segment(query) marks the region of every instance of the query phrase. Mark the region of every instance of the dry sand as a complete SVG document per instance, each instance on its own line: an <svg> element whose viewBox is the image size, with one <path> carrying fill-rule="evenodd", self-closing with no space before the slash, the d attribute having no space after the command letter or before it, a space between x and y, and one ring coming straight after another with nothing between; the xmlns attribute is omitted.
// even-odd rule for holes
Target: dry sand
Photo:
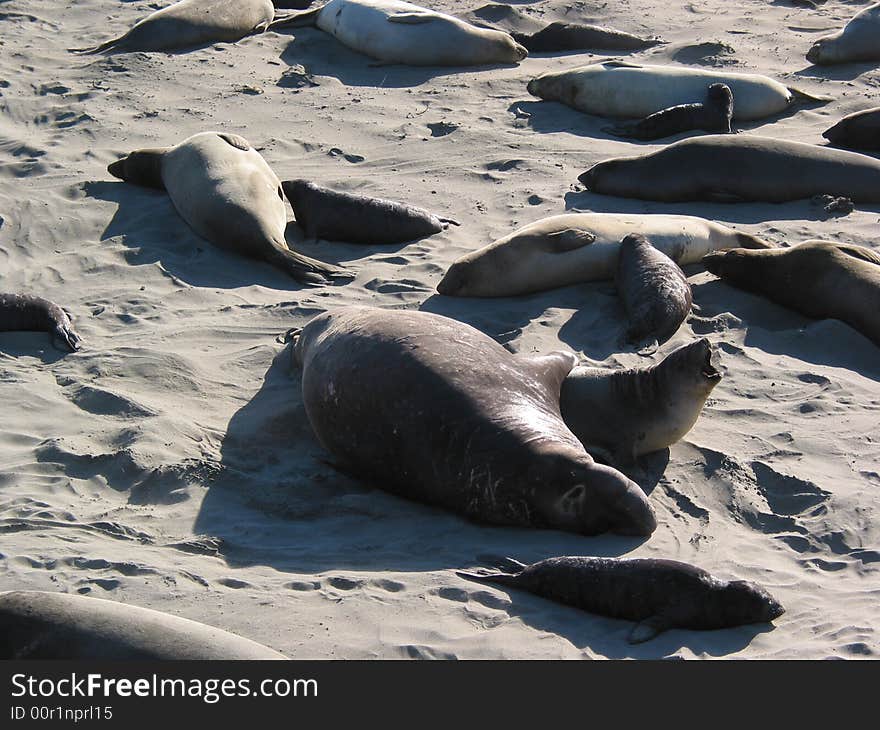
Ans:
<svg viewBox="0 0 880 730"><path fill-rule="evenodd" d="M608 121L528 97L525 82L542 71L584 64L592 55L531 56L518 67L459 70L375 66L315 28L263 35L187 53L76 57L65 50L115 36L158 6L150 2L12 0L2 3L0 155L0 290L37 293L69 307L86 345L79 354L61 355L43 334L0 334L0 590L20 588L84 593L157 609L229 629L297 658L865 657L879 652L880 349L838 321L813 321L721 283L698 266L687 270L699 310L656 357L702 334L721 347L725 375L693 431L669 452L646 460L647 484L660 527L648 541L481 527L353 481L333 470L305 420L297 374L276 335L329 307L357 303L438 311L476 326L522 352L569 348L610 366L646 364L637 354L614 352L625 322L611 283L576 286L527 297L491 301L440 298L433 288L452 260L528 222L570 210L694 213L784 244L819 237L877 247L878 209L825 220L808 201L779 205L654 204L584 194L576 175L603 158L655 147L611 139L600 130ZM349 285L306 289L270 267L220 251L191 234L165 195L112 180L105 166L133 148L168 145L210 128L242 133L283 178L302 177L348 190L408 201L461 221L462 226L407 246L371 247L324 243L302 247L310 255L351 265L359 274ZM822 132L844 114L880 104L880 71L866 64L816 70L803 57L815 36L839 27L865 4L830 1L815 10L767 0L572 2L553 0L512 6L534 19L570 18L663 37L669 44L626 57L653 62L700 62L767 74L837 101L745 129L818 144ZM660 556L692 562L720 576L755 580L788 608L775 625L710 632L671 631L635 648L625 641L632 624L587 614L525 594L471 584L453 573L489 554L530 561L561 554ZM462 14L480 4L442 0L434 8ZM297 63L305 66L317 85L295 88Z"/></svg>

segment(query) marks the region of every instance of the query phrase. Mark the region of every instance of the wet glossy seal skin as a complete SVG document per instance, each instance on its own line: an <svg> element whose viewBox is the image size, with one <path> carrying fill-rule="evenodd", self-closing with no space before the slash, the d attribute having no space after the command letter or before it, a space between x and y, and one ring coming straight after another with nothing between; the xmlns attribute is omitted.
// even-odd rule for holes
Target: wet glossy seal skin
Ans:
<svg viewBox="0 0 880 730"><path fill-rule="evenodd" d="M308 238L376 245L403 243L423 238L442 231L450 224L459 225L455 220L436 216L421 208L407 204L363 195L341 192L303 180L282 181L282 188L294 211L296 221L302 228Z"/></svg>
<svg viewBox="0 0 880 730"><path fill-rule="evenodd" d="M160 612L107 600L76 595L36 591L13 591L0 594L0 660L103 660L122 661L145 660L284 660L285 656L265 646L228 632L197 622Z"/></svg>
<svg viewBox="0 0 880 730"><path fill-rule="evenodd" d="M655 46L663 42L656 38L643 38L618 30L592 25L556 21L533 33L511 33L512 37L531 53L548 53L583 50L641 50Z"/></svg>
<svg viewBox="0 0 880 730"><path fill-rule="evenodd" d="M834 146L858 150L880 151L880 108L873 108L849 115L823 133L824 137Z"/></svg>
<svg viewBox="0 0 880 730"><path fill-rule="evenodd" d="M70 351L76 351L81 347L82 339L74 330L70 317L64 309L56 304L45 299L31 295L0 293L0 331L44 331L50 333L54 345L59 341Z"/></svg>
<svg viewBox="0 0 880 730"><path fill-rule="evenodd" d="M880 346L880 253L861 246L818 241L807 241L791 248L757 251L734 249L712 253L702 259L709 271L734 286L765 296L776 303L813 318L834 318L845 322Z"/></svg>
<svg viewBox="0 0 880 730"><path fill-rule="evenodd" d="M690 312L692 303L692 292L686 277L678 265L662 252L653 247L647 237L637 234L629 234L621 243L615 282L620 297L629 321L626 337L629 342L638 342L646 339L661 343L673 336Z"/></svg>
<svg viewBox="0 0 880 730"><path fill-rule="evenodd" d="M449 509L479 523L561 529L588 535L611 531L621 534L648 535L657 527L652 508L640 487L615 469L595 463L564 423L559 412L559 387L577 360L572 353L559 352L533 357L514 356L486 335L471 327L436 314L355 306L331 310L309 322L296 339L294 356L302 366L302 392L306 414L319 441L345 468L398 495Z"/></svg>
<svg viewBox="0 0 880 730"><path fill-rule="evenodd" d="M643 368L618 370L577 365L566 378L561 389L561 413L566 424L594 458L619 466L631 465L637 457L666 448L679 440L694 426L709 395L722 378L719 353L705 337L674 350L659 363Z"/></svg>
<svg viewBox="0 0 880 730"><path fill-rule="evenodd" d="M498 584L525 591L596 614L638 622L629 635L629 643L642 643L669 629L712 630L773 621L784 613L783 606L759 585L746 581L718 579L701 569L686 563L662 559L634 558L629 559L568 556L550 558L528 565L507 559L504 566L507 572L457 572L461 577L483 583Z"/></svg>

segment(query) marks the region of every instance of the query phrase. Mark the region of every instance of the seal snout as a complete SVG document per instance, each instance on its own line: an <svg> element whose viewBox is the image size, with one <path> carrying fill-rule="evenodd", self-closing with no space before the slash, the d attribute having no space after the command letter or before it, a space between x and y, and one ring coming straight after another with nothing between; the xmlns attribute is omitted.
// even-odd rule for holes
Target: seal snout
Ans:
<svg viewBox="0 0 880 730"><path fill-rule="evenodd" d="M814 43L806 55L807 60L814 64L818 63L821 59L822 49L823 45L821 40Z"/></svg>
<svg viewBox="0 0 880 730"><path fill-rule="evenodd" d="M703 257L701 262L709 272L717 276L721 276L722 262L725 256L724 251L718 251L707 254Z"/></svg>
<svg viewBox="0 0 880 730"><path fill-rule="evenodd" d="M438 283L436 288L438 293L445 296L454 296L459 295L464 286L464 278L461 269L461 265L457 263L453 263L444 275L440 282Z"/></svg>
<svg viewBox="0 0 880 730"><path fill-rule="evenodd" d="M516 61L522 61L530 54L527 48L521 44L515 41L514 46Z"/></svg>
<svg viewBox="0 0 880 730"><path fill-rule="evenodd" d="M720 362L720 358L719 351L711 345L708 339L702 338L699 342L704 350L702 370L702 374L707 380L716 381L721 379L722 374L719 368Z"/></svg>
<svg viewBox="0 0 880 730"><path fill-rule="evenodd" d="M107 169L111 175L121 180L125 180L125 165L127 160L127 156L110 164Z"/></svg>
<svg viewBox="0 0 880 730"><path fill-rule="evenodd" d="M595 181L597 174L596 170L598 166L594 166L580 175L578 177L578 181L588 189L591 189Z"/></svg>

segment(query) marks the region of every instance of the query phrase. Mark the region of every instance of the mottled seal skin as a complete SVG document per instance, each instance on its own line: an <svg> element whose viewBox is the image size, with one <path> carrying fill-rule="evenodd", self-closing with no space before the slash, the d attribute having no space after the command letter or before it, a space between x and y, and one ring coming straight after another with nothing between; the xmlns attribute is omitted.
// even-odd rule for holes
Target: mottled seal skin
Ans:
<svg viewBox="0 0 880 730"><path fill-rule="evenodd" d="M0 660L104 660L121 661L146 660L284 660L285 656L253 641L207 625L161 612L102 599L67 594L36 591L13 591L0 594Z"/></svg>
<svg viewBox="0 0 880 730"><path fill-rule="evenodd" d="M880 2L864 9L853 17L843 29L833 34L817 39L806 55L807 60L816 65L829 65L852 62L867 62L880 61Z"/></svg>
<svg viewBox="0 0 880 730"><path fill-rule="evenodd" d="M62 341L67 349L74 352L80 348L83 339L75 332L67 312L63 308L52 302L36 296L19 294L0 293L0 331L47 331L51 336L54 345L57 339Z"/></svg>
<svg viewBox="0 0 880 730"><path fill-rule="evenodd" d="M426 237L442 231L450 224L459 225L455 220L436 216L421 208L389 200L338 191L302 180L282 181L282 188L294 211L296 220L309 238L320 238L326 240L375 245L403 243Z"/></svg>
<svg viewBox="0 0 880 730"><path fill-rule="evenodd" d="M107 167L110 174L125 181L166 191L179 214L198 235L221 248L249 257L265 261L306 284L323 284L335 278L352 278L343 268L322 262L289 249L285 239L287 215L281 183L261 155L241 136L227 133L205 132L191 136L173 148L138 150Z"/></svg>
<svg viewBox="0 0 880 730"><path fill-rule="evenodd" d="M395 494L454 511L474 521L488 524L559 529L590 535L610 531L620 534L647 536L657 527L653 511L642 489L615 469L595 463L563 422L558 408L561 383L577 360L570 352L531 357L514 356L486 335L469 326L436 314L353 306L332 310L312 320L301 330L294 347L294 359L302 365L302 391L306 414L319 441L348 470Z"/></svg>
<svg viewBox="0 0 880 730"><path fill-rule="evenodd" d="M880 150L880 107L858 112L845 117L823 133L823 137L836 147L842 147L851 149L875 151Z"/></svg>
<svg viewBox="0 0 880 730"><path fill-rule="evenodd" d="M708 86L707 99L704 103L683 104L671 107L652 114L634 123L625 123L602 130L618 136L644 140L652 140L694 130L728 134L732 133L731 121L733 117L734 101L732 92L726 84L716 83Z"/></svg>
<svg viewBox="0 0 880 730"><path fill-rule="evenodd" d="M811 318L834 318L845 322L880 346L880 253L860 246L819 241L807 241L791 248L760 251L737 249L715 252L704 257L703 261L709 271L734 286L759 294Z"/></svg>
<svg viewBox="0 0 880 730"><path fill-rule="evenodd" d="M647 49L663 42L657 38L643 38L618 30L592 25L556 21L533 33L511 33L512 37L531 53L548 53L583 50L615 50L626 51Z"/></svg>
<svg viewBox="0 0 880 730"><path fill-rule="evenodd" d="M602 161L577 178L585 187L594 193L667 202L707 200L718 202L783 202L811 198L816 195L828 194L837 197L848 197L856 203L880 203L880 160L853 152L780 139L741 134L737 135L709 135L681 140L650 154Z"/></svg>
<svg viewBox="0 0 880 730"><path fill-rule="evenodd" d="M561 413L566 424L593 457L620 466L630 465L640 456L667 448L679 440L694 426L709 395L722 378L719 353L705 337L674 350L659 363L643 368L613 370L586 366L576 366L566 378L561 389Z"/></svg>
<svg viewBox="0 0 880 730"><path fill-rule="evenodd" d="M615 283L629 321L629 325L626 336L629 341L656 340L659 344L670 338L678 329L689 313L692 305L692 292L686 277L678 265L667 256L653 247L647 238L638 234L629 234L621 243Z"/></svg>
<svg viewBox="0 0 880 730"><path fill-rule="evenodd" d="M484 583L498 584L525 591L596 614L638 622L629 635L629 643L639 643L652 639L665 630L676 628L702 630L712 630L773 621L784 613L784 608L763 588L751 582L721 580L690 564L664 559L633 558L629 559L568 556L551 558L527 565L509 559L505 562L513 572L496 572L478 573L458 571L459 576Z"/></svg>

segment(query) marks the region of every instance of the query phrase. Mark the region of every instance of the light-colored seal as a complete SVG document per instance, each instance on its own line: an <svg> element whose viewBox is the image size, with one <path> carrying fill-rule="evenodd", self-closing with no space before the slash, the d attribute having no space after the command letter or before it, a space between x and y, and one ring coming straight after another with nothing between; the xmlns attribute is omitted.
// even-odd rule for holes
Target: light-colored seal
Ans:
<svg viewBox="0 0 880 730"><path fill-rule="evenodd" d="M615 275L621 240L631 232L648 236L655 247L680 265L699 262L706 253L717 249L734 247L767 248L769 244L755 237L701 218L675 215L595 213L570 213L541 219L525 226L502 238L455 261L437 286L438 292L447 296L480 297L516 296L583 282L612 279Z"/></svg>
<svg viewBox="0 0 880 730"><path fill-rule="evenodd" d="M822 134L834 146L860 150L866 150L875 151L880 150L880 107L858 112L847 116Z"/></svg>
<svg viewBox="0 0 880 730"><path fill-rule="evenodd" d="M528 55L528 51L505 32L476 26L454 17L399 0L332 0L322 6L299 13L277 25L293 26L314 25L352 49L383 62L422 66L459 66L518 63Z"/></svg>
<svg viewBox="0 0 880 730"><path fill-rule="evenodd" d="M82 338L75 332L68 313L61 307L54 303L42 298L30 295L0 293L0 331L44 331L50 333L54 345L58 339L71 351L76 351L81 347Z"/></svg>
<svg viewBox="0 0 880 730"><path fill-rule="evenodd" d="M676 628L703 630L711 630L772 621L784 613L784 608L765 589L751 582L722 580L695 566L672 560L645 558L612 558L568 556L550 558L528 565L509 559L504 560L504 572L457 572L463 578L522 590L596 614L638 622L629 635L629 643L639 643L652 639L665 630Z"/></svg>
<svg viewBox="0 0 880 730"><path fill-rule="evenodd" d="M833 34L817 39L805 57L811 62L818 65L828 65L852 62L867 62L880 61L880 2L862 10L851 19L843 29Z"/></svg>
<svg viewBox="0 0 880 730"><path fill-rule="evenodd" d="M308 322L295 343L295 358L302 366L302 392L306 414L319 441L347 469L396 494L448 509L481 523L559 529L590 535L608 531L631 535L648 535L657 527L653 511L642 488L615 469L595 463L561 419L558 398L562 382L577 360L572 352L557 352L544 356L518 357L475 328L436 314L353 306L332 310Z"/></svg>
<svg viewBox="0 0 880 730"><path fill-rule="evenodd" d="M644 38L615 29L592 25L556 21L535 32L529 33L511 32L513 39L521 44L531 53L551 53L567 51L592 50L630 51L647 49L663 42L657 38Z"/></svg>
<svg viewBox="0 0 880 730"><path fill-rule="evenodd" d="M719 351L703 338L675 350L658 363L645 368L613 370L586 366L576 366L565 379L561 392L561 412L565 422L591 455L606 462L620 466L630 465L640 456L667 448L682 438L695 424L708 396L721 379Z"/></svg>
<svg viewBox="0 0 880 730"><path fill-rule="evenodd" d="M692 292L686 277L677 264L667 256L653 247L647 238L639 234L629 234L621 243L615 283L629 322L626 337L631 343L646 340L662 343L674 334L690 312L692 303Z"/></svg>
<svg viewBox="0 0 880 730"><path fill-rule="evenodd" d="M67 594L36 591L13 591L0 594L0 660L100 660L123 661L150 660L285 660L285 656L260 644L214 627L161 612L102 599Z"/></svg>
<svg viewBox="0 0 880 730"><path fill-rule="evenodd" d="M880 160L857 153L781 139L741 134L737 135L711 135L686 139L669 145L656 152L633 157L611 159L599 163L577 178L591 192L616 196L668 202L707 200L718 202L740 202L747 201L780 202L811 198L823 194L848 198L857 203L880 203Z"/></svg>
<svg viewBox="0 0 880 730"><path fill-rule="evenodd" d="M282 181L282 188L294 211L296 222L301 226L307 237L374 245L405 243L438 233L451 224L459 225L455 220L437 217L424 209L404 203L357 194L341 192L303 180Z"/></svg>
<svg viewBox="0 0 880 730"><path fill-rule="evenodd" d="M730 88L735 99L734 119L742 121L756 120L786 111L795 102L825 102L829 99L812 96L762 75L674 66L644 65L618 61L606 61L559 72L548 72L530 81L527 88L530 94L549 101L558 101L586 113L608 117L641 118L673 106L698 102L705 98L706 87L714 83L722 83Z"/></svg>
<svg viewBox="0 0 880 730"><path fill-rule="evenodd" d="M763 295L775 302L812 318L834 318L845 322L880 346L880 253L860 246L818 241L809 241L790 248L759 252L735 249L708 254L703 260L708 270L734 286Z"/></svg>
<svg viewBox="0 0 880 730"><path fill-rule="evenodd" d="M284 240L287 217L281 183L261 155L243 138L234 134L215 132L198 133L172 148L138 150L109 166L109 173L124 181L166 190L179 214L197 234L221 248L267 262L305 283L320 284L333 278L347 276L343 269L291 251Z"/></svg>

